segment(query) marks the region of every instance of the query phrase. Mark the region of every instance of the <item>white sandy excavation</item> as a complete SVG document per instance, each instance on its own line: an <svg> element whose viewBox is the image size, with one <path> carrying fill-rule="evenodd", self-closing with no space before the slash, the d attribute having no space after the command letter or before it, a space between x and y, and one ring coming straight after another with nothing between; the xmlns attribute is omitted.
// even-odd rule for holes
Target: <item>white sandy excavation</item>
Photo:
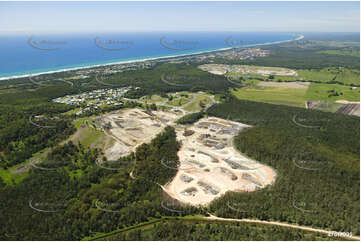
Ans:
<svg viewBox="0 0 361 242"><path fill-rule="evenodd" d="M144 143L148 143L168 125L172 125L174 121L178 119L181 115L174 112L156 111L149 112L139 109L129 109L125 110L122 110L104 115L97 119L102 127L112 127L108 129L104 128L104 131L107 135L112 137L115 141L111 147L105 150L105 155L108 160L116 160L123 156L126 156L135 151L138 146Z"/></svg>
<svg viewBox="0 0 361 242"><path fill-rule="evenodd" d="M243 124L222 119L210 117L201 119L190 128L186 129L184 126L176 128L177 132L177 139L182 142L182 146L178 154L180 161L180 165L177 173L174 179L165 186L165 191L172 197L181 202L193 205L206 205L216 198L222 196L228 191L232 191L247 192L262 188L274 182L276 177L276 173L271 167L261 164L242 155L238 151L233 148L233 137L242 129L250 126Z"/></svg>
<svg viewBox="0 0 361 242"><path fill-rule="evenodd" d="M213 74L218 75L223 75L227 73L227 72L231 72L245 74L255 74L265 76L271 75L292 76L296 76L298 75L297 71L288 68L274 67L253 66L247 65L236 65L216 64L205 64L197 67L204 71L207 71Z"/></svg>
<svg viewBox="0 0 361 242"><path fill-rule="evenodd" d="M178 154L180 162L179 168L174 161L159 161L170 169L178 169L176 176L168 183L162 187L169 196L183 203L194 205L206 205L216 198L221 196L228 191L248 192L263 188L274 182L276 174L272 168L250 159L240 154L233 146L233 137L244 128L249 127L248 125L212 117L202 119L192 125L185 126L181 125L176 125L174 121L181 117L181 114L170 111L155 111L149 112L139 109L128 109L110 113L102 116L94 120L104 129L106 134L114 139L113 145L104 152L108 160L115 160L134 152L137 147L144 143L148 143L168 125L176 126L177 139L182 143Z"/></svg>

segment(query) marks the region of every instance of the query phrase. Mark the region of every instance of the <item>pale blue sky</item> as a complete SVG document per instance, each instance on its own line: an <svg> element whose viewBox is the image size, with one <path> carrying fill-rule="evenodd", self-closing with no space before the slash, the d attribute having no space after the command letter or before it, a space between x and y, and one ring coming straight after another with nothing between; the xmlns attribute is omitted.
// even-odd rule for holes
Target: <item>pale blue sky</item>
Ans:
<svg viewBox="0 0 361 242"><path fill-rule="evenodd" d="M0 2L0 33L16 32L30 34L44 32L57 32L61 33L68 32L111 32L134 31L274 31L297 32L360 32L360 7L359 2Z"/></svg>

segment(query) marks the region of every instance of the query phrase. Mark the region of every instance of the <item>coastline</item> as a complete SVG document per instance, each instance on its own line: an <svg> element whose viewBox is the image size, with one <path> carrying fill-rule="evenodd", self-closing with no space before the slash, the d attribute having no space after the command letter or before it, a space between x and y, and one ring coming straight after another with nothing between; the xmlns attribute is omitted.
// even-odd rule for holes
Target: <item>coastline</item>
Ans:
<svg viewBox="0 0 361 242"><path fill-rule="evenodd" d="M24 78L32 76L37 76L46 74L50 74L62 72L73 71L84 69L88 69L100 67L107 66L122 64L127 64L143 62L149 61L164 60L184 57L188 57L206 54L227 51L233 49L261 46L285 43L300 40L304 38L302 34L296 38L288 40L279 41L262 43L258 44L253 44L236 47L225 47L217 49L211 50L207 50L184 54L164 56L147 58L130 60L126 61L120 61L112 62L101 64L90 65L74 67L62 69L49 71L35 73L20 75L16 75L5 77L0 77L0 81L15 79Z"/></svg>

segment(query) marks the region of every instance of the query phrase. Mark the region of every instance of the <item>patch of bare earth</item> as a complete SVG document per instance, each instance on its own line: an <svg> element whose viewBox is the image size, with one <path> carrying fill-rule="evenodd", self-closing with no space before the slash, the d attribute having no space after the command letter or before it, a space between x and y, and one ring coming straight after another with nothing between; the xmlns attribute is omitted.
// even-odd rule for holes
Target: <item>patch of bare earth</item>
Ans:
<svg viewBox="0 0 361 242"><path fill-rule="evenodd" d="M271 75L290 76L296 76L298 75L297 71L291 69L278 67L270 67L258 66L240 65L236 65L216 64L205 64L197 67L204 71L207 71L213 74L222 75L227 73L228 72L238 73L243 74L255 74L265 76Z"/></svg>
<svg viewBox="0 0 361 242"><path fill-rule="evenodd" d="M338 100L334 102L336 103L345 104L337 110L336 113L341 113L347 115L351 115L360 116L360 102L355 102L344 100Z"/></svg>
<svg viewBox="0 0 361 242"><path fill-rule="evenodd" d="M305 103L306 110L307 109L316 109L322 105L322 101L316 100L307 100Z"/></svg>
<svg viewBox="0 0 361 242"><path fill-rule="evenodd" d="M108 160L116 160L123 156L129 155L130 153L135 151L138 146L144 143L148 143L168 125L170 125L181 116L181 114L169 111L155 111L149 112L139 109L129 109L125 110L122 110L104 115L97 120L103 128L110 125L111 128L104 130L106 135L114 139L113 143L105 149L105 155Z"/></svg>
<svg viewBox="0 0 361 242"><path fill-rule="evenodd" d="M244 128L250 127L248 125L212 117L213 118L204 118L200 120L191 127L177 126L176 130L177 134L177 139L182 142L182 146L178 153L180 161L180 165L177 173L173 180L165 186L165 192L173 198L185 204L198 205L207 205L216 198L220 197L228 191L245 192L249 192L266 187L274 182L276 177L275 171L270 167L248 158L239 153L233 146L233 137ZM191 130L195 132L190 135L184 135L184 130Z"/></svg>
<svg viewBox="0 0 361 242"><path fill-rule="evenodd" d="M336 111L336 113L341 113L347 115L351 115L360 116L360 104L352 103L350 104L345 104Z"/></svg>
<svg viewBox="0 0 361 242"><path fill-rule="evenodd" d="M12 168L10 171L11 174L20 174L28 171L32 166L32 164L36 164L40 162L44 159L45 159L47 155L48 155L51 150L49 149L47 150L41 154L39 156L30 158L29 160L30 161L25 164L21 166L15 167L17 168Z"/></svg>
<svg viewBox="0 0 361 242"><path fill-rule="evenodd" d="M271 82L261 81L256 85L260 86L269 87L289 88L304 89L308 89L310 84L310 82Z"/></svg>
<svg viewBox="0 0 361 242"><path fill-rule="evenodd" d="M199 66L200 69L204 71L207 71L213 74L218 75L224 75L228 70L227 65L219 64L207 64Z"/></svg>

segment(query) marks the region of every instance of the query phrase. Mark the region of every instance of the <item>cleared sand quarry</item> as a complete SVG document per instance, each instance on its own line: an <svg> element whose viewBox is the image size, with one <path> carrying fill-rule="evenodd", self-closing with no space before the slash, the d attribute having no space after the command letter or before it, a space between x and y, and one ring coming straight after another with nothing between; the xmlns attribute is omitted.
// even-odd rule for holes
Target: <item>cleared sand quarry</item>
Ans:
<svg viewBox="0 0 361 242"><path fill-rule="evenodd" d="M271 75L290 76L296 76L298 75L297 71L288 68L274 67L253 66L247 65L237 65L215 64L203 64L205 65L200 65L199 68L204 71L207 71L213 74L219 75L223 75L229 72L244 74L253 74L265 76Z"/></svg>
<svg viewBox="0 0 361 242"><path fill-rule="evenodd" d="M182 115L175 112L167 111L154 111L150 112L139 109L126 109L104 115L99 117L95 120L102 128L106 134L114 139L113 145L105 150L105 157L109 160L116 160L123 156L127 156L132 152L140 145L144 143L148 143L168 125L172 125L174 121Z"/></svg>
<svg viewBox="0 0 361 242"><path fill-rule="evenodd" d="M172 181L165 185L165 191L173 198L183 203L194 205L206 205L216 198L221 196L228 191L251 192L264 187L273 183L276 177L276 173L272 168L250 159L239 153L233 146L233 137L239 133L242 129L250 126L243 124L213 117L201 119L191 127L178 126L176 129L177 133L177 138L182 144L181 148L178 153L180 164L178 171L175 177Z"/></svg>
<svg viewBox="0 0 361 242"><path fill-rule="evenodd" d="M182 116L178 113L171 111L147 111L135 108L110 113L99 117L94 120L103 130L106 135L114 139L113 145L105 150L105 155L108 160L116 160L133 152L141 144L148 143L168 125L174 126L177 134L177 140L182 144L178 153L179 165L174 161L159 161L170 169L177 169L177 174L173 179L163 186L163 190L172 198L184 204L199 205L207 205L213 200L229 191L249 192L261 189L275 181L276 173L272 168L250 159L244 156L233 147L233 138L240 130L251 126L214 117L203 118L194 124L190 125L176 125L175 121Z"/></svg>

